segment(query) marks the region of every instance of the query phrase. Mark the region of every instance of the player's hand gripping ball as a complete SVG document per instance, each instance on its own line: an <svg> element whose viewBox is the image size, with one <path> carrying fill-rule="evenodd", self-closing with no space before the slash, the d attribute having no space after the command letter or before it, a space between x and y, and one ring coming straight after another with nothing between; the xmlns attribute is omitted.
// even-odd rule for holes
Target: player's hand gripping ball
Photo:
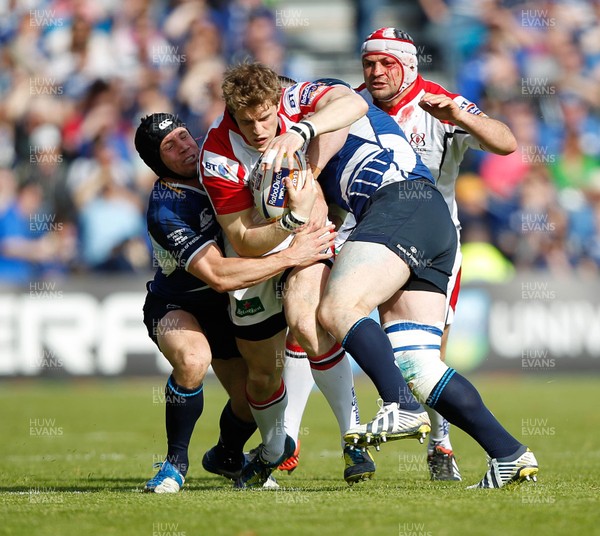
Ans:
<svg viewBox="0 0 600 536"><path fill-rule="evenodd" d="M301 151L296 151L293 156L293 167L289 167L287 155L284 155L280 170L274 173L273 166L266 170L262 164L264 155L260 158L253 170L249 180L249 185L252 192L255 206L261 216L269 221L276 221L289 211L288 204L288 194L284 182L284 177L290 177L295 188L302 189L306 178L307 164L305 154Z"/></svg>

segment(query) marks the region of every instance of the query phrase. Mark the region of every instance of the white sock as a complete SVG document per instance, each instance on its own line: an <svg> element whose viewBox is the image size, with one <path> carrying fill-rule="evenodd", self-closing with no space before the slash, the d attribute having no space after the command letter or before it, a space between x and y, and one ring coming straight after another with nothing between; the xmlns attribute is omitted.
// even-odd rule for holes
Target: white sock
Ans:
<svg viewBox="0 0 600 536"><path fill-rule="evenodd" d="M286 347L284 364L284 368L282 376L287 389L288 403L285 412L285 430L294 440L298 445L298 438L303 414L308 401L309 396L314 385L314 381L311 371L310 364L304 351L301 347L286 343Z"/></svg>
<svg viewBox="0 0 600 536"><path fill-rule="evenodd" d="M429 416L431 423L431 430L429 438L428 453L432 454L434 446L441 446L452 451L452 448L449 436L449 431L450 423L441 415L433 409L427 406L424 406Z"/></svg>
<svg viewBox="0 0 600 536"><path fill-rule="evenodd" d="M264 447L262 452L262 456L265 461L272 463L276 462L282 455L284 451L286 434L284 426L284 416L287 403L287 394L285 384L282 378L280 386L269 398L263 401L256 401L247 396L251 411L260 432Z"/></svg>
<svg viewBox="0 0 600 536"><path fill-rule="evenodd" d="M350 428L360 423L358 408L354 387L351 366L343 348L336 342L333 347L324 355L309 358L312 374L317 385L326 398L338 422L341 436ZM344 442L342 438L341 443L343 448Z"/></svg>

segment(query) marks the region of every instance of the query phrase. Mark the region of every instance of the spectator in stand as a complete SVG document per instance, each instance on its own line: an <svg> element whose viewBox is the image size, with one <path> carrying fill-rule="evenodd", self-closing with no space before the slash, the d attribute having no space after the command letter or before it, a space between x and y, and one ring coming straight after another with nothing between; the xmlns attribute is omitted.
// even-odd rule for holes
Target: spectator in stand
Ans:
<svg viewBox="0 0 600 536"><path fill-rule="evenodd" d="M244 39L247 25L251 15L258 10L266 9L263 0L231 0L226 2L222 11L224 23L224 33L229 37L225 40L224 57L227 63L231 64L240 59L239 52L245 48Z"/></svg>
<svg viewBox="0 0 600 536"><path fill-rule="evenodd" d="M75 209L66 186L67 167L62 152L62 140L60 130L54 125L47 122L34 128L28 138L29 158L20 162L16 169L20 182L25 182L37 179L43 189L44 207L48 212L56 214L59 221L73 221L76 217Z"/></svg>
<svg viewBox="0 0 600 536"><path fill-rule="evenodd" d="M520 186L518 193L518 206L510 216L508 232L514 234L513 249L511 257L517 269L540 269L559 274L571 273L571 265L574 259L567 243L568 221L567 215L557 202L557 192L549 176L547 168L543 165L536 165L531 168Z"/></svg>
<svg viewBox="0 0 600 536"><path fill-rule="evenodd" d="M74 242L69 240L69 230L64 228L62 222L57 222L54 214L41 212L43 201L43 190L40 184L34 181L26 181L17 186L14 197L0 214L0 283L25 286L34 281L40 281L52 275L63 272L74 255ZM2 175L5 189L9 192L13 187L14 178L5 169Z"/></svg>
<svg viewBox="0 0 600 536"><path fill-rule="evenodd" d="M480 221L471 226L462 235L463 242L461 246L463 258L461 279L463 283L485 282L490 283L504 283L514 275L514 268L510 262L491 242L491 236L487 227Z"/></svg>
<svg viewBox="0 0 600 536"><path fill-rule="evenodd" d="M594 141L600 144L600 137L597 130L594 136L594 129L599 127L598 123L593 124L590 120L590 114L589 105L580 98L574 95L564 95L560 101L563 120L562 142L559 155L549 166L553 181L559 189L572 188L580 189L585 192L591 186L600 169L600 147Z"/></svg>
<svg viewBox="0 0 600 536"><path fill-rule="evenodd" d="M203 127L199 130L203 135L212 121L222 112L222 105L214 100L213 94L215 86L219 88L226 65L221 55L222 43L219 28L210 19L198 18L191 25L181 64L180 75L176 97L176 109L181 120L189 124L199 124Z"/></svg>
<svg viewBox="0 0 600 536"><path fill-rule="evenodd" d="M80 167L86 170L79 173L76 171L69 177L74 199L80 215L79 221L82 257L85 264L93 270L106 271L134 271L149 263L145 246L145 226L142 203L138 195L131 189L132 179L130 166L119 159L105 138L99 137L94 144L93 157L82 162Z"/></svg>

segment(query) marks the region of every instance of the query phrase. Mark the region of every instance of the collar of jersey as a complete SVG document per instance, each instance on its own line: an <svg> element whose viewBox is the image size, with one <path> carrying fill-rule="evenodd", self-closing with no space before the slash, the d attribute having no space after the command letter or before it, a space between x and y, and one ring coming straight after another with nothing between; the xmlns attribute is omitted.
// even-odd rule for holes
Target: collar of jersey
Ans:
<svg viewBox="0 0 600 536"><path fill-rule="evenodd" d="M165 186L165 187L174 191L178 194L182 194L181 189L186 189L196 191L200 193L205 194L203 190L197 186L188 185L178 182L171 182L164 179L160 179L161 184Z"/></svg>

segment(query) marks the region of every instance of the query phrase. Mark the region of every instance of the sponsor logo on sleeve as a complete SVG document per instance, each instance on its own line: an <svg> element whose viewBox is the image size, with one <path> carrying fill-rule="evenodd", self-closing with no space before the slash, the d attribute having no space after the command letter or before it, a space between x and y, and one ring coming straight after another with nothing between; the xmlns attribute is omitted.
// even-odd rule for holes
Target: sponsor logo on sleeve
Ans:
<svg viewBox="0 0 600 536"><path fill-rule="evenodd" d="M174 245L180 245L187 241L188 237L185 233L185 229L181 228L174 231L173 231L167 235L167 239L173 242Z"/></svg>
<svg viewBox="0 0 600 536"><path fill-rule="evenodd" d="M457 105L458 103L460 109L465 111L474 115L485 115L475 104L468 100L464 98L457 102Z"/></svg>
<svg viewBox="0 0 600 536"><path fill-rule="evenodd" d="M238 177L237 177L239 166L239 162L229 159L226 157L209 151L205 151L205 155L203 159L202 164L206 175L222 178L234 182L238 182Z"/></svg>
<svg viewBox="0 0 600 536"><path fill-rule="evenodd" d="M296 96L295 92L296 86L292 86L294 87L289 89L286 92L286 97L287 103L290 108L295 109L297 108Z"/></svg>
<svg viewBox="0 0 600 536"><path fill-rule="evenodd" d="M310 105L316 96L324 90L327 89L327 86L312 83L305 86L302 90L300 94L300 105L303 106Z"/></svg>

